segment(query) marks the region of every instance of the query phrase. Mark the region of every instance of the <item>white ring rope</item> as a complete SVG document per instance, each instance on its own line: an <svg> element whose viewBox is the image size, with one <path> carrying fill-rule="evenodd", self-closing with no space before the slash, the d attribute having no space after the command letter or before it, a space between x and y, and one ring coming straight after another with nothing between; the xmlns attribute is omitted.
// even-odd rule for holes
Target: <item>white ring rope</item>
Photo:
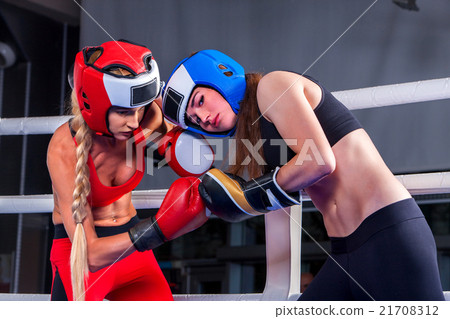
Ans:
<svg viewBox="0 0 450 319"><path fill-rule="evenodd" d="M15 118L0 118L0 135L23 135L46 134L51 134L61 125L69 120L73 116L52 116L50 117L37 117Z"/></svg>
<svg viewBox="0 0 450 319"><path fill-rule="evenodd" d="M413 195L418 195L435 194L450 193L450 172L441 172L437 173L431 173L404 175L396 175L399 180L408 190ZM0 196L0 214L15 213L47 213L53 211L53 195L27 195L5 196ZM140 190L132 192L132 202L136 209L144 209L159 208L167 192L167 188L163 190ZM310 200L308 196L304 193L301 200L305 201Z"/></svg>
<svg viewBox="0 0 450 319"><path fill-rule="evenodd" d="M0 214L5 213L45 213L52 212L54 206L53 195L49 194L43 195L22 195L0 196ZM132 191L132 200L133 204L136 209L144 209L159 208L167 192L167 188L163 190L150 190Z"/></svg>
<svg viewBox="0 0 450 319"><path fill-rule="evenodd" d="M396 176L399 180L408 190L412 195L418 195L437 194L450 193L450 172L440 172L436 173L413 174L403 175L398 175Z"/></svg>
<svg viewBox="0 0 450 319"><path fill-rule="evenodd" d="M364 88L333 92L333 95L351 110L404 104L418 102L437 100L450 98L450 78L437 79L405 83ZM71 116L53 116L51 117L6 118L0 118L0 135L16 135L51 134L62 124L68 120Z"/></svg>
<svg viewBox="0 0 450 319"><path fill-rule="evenodd" d="M351 110L370 108L404 104L445 99L450 98L450 78L444 78L440 79L436 79L398 84L380 86L333 92L333 95Z"/></svg>

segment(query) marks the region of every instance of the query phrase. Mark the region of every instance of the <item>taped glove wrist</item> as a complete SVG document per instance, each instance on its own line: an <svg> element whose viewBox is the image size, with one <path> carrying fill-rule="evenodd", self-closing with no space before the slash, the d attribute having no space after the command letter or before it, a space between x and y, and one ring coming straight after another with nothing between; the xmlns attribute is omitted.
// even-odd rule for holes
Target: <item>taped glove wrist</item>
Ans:
<svg viewBox="0 0 450 319"><path fill-rule="evenodd" d="M255 179L250 180L244 185L243 190L247 199L255 209L261 212L266 212L283 208L295 205L300 205L300 191L287 193L280 187L276 181L276 176L280 168L276 167L273 171Z"/></svg>
<svg viewBox="0 0 450 319"><path fill-rule="evenodd" d="M154 216L147 219L141 221L133 227L128 231L130 238L137 251L141 252L154 249L162 244L167 241L166 237L164 235L161 231L158 225Z"/></svg>
<svg viewBox="0 0 450 319"><path fill-rule="evenodd" d="M210 212L227 221L235 222L266 213L270 211L301 204L300 192L287 193L280 187L276 181L276 176L279 170L279 166L275 170L260 177L249 181L245 181L240 177L225 173L217 169L213 169L207 172L203 178L198 190Z"/></svg>

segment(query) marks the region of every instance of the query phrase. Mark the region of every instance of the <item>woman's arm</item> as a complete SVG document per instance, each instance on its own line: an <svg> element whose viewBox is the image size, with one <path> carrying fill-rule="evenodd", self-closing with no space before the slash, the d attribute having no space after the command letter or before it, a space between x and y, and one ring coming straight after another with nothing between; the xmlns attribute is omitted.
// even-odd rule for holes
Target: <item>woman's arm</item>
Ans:
<svg viewBox="0 0 450 319"><path fill-rule="evenodd" d="M173 124L165 120L162 110L162 101L160 97L153 101L146 112L145 117L142 121L142 125L141 125L144 130L147 129L145 133L148 139L151 135L151 134L156 133L151 138L152 143L157 143L167 132L171 130L174 126Z"/></svg>
<svg viewBox="0 0 450 319"><path fill-rule="evenodd" d="M281 71L277 71L268 74L263 77L258 85L257 96L259 108L264 117L273 123L282 137L296 154L291 160L280 169L277 175L277 183L287 192L297 191L313 184L334 171L336 165L334 155L323 130L317 118L314 113L313 109L320 101L322 92L319 86L311 81L297 74Z"/></svg>
<svg viewBox="0 0 450 319"><path fill-rule="evenodd" d="M75 188L75 182L76 148L69 131L68 125L66 124L57 129L49 144L47 155L47 164L50 175L55 196L58 202L58 212L61 216L66 231L71 241L74 235L76 225L72 215L72 205L73 199L72 195ZM83 225L86 236L88 255L88 263L90 271L96 271L104 267L113 263L119 259L123 258L136 251L127 233L102 238L98 238L94 226L94 222L90 206L86 205L87 216L83 221Z"/></svg>

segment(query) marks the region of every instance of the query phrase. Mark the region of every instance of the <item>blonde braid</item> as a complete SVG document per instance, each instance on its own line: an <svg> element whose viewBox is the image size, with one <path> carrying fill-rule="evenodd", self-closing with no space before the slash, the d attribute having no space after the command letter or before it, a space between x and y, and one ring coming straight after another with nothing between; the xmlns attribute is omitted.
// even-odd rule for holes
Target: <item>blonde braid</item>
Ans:
<svg viewBox="0 0 450 319"><path fill-rule="evenodd" d="M72 112L75 116L72 122L72 127L76 132L75 138L78 145L76 151L77 161L75 171L76 171L75 188L73 193L72 216L76 223L76 227L73 239L70 258L72 287L73 291L73 300L82 302L85 298L85 280L88 274L87 246L86 237L82 223L87 214L86 210L87 198L90 192L89 169L87 165L87 161L92 143L92 132L87 125L82 116L77 103L76 98L74 93L72 93Z"/></svg>

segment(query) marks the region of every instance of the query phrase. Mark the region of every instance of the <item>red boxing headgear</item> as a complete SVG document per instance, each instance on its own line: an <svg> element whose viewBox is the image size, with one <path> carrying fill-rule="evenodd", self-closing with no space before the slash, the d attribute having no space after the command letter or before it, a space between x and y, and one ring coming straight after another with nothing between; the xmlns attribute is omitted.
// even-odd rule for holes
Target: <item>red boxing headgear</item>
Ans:
<svg viewBox="0 0 450 319"><path fill-rule="evenodd" d="M107 112L112 105L127 108L134 108L148 105L159 96L162 88L158 67L149 49L143 46L122 41L110 41L96 47L86 47L78 53L75 60L73 78L74 88L81 113L88 126L94 131L102 134L111 135L108 126ZM111 70L119 68L124 69L130 72L132 76L123 76L112 73ZM88 61L95 52L101 53L94 61Z"/></svg>

